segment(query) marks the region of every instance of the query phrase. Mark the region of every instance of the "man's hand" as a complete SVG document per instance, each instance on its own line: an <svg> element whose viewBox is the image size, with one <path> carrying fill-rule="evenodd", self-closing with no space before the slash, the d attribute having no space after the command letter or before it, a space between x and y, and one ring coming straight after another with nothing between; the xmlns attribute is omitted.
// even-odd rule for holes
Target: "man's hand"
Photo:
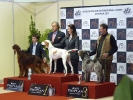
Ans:
<svg viewBox="0 0 133 100"><path fill-rule="evenodd" d="M73 50L70 52L75 52L77 50Z"/></svg>
<svg viewBox="0 0 133 100"><path fill-rule="evenodd" d="M46 56L43 60L44 63L48 62L47 61Z"/></svg>
<svg viewBox="0 0 133 100"><path fill-rule="evenodd" d="M108 53L104 53L103 56L105 58L107 58L109 56Z"/></svg>

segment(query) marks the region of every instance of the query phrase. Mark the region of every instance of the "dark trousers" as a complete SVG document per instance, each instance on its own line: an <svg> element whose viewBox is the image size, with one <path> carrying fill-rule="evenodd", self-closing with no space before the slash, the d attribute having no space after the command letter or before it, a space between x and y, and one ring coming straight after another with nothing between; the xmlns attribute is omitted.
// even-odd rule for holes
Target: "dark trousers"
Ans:
<svg viewBox="0 0 133 100"><path fill-rule="evenodd" d="M112 65L112 60L103 60L103 69L105 74L106 73L106 75L105 75L105 82L110 82L110 72L111 72L111 65ZM105 70L105 67L106 67L106 70ZM106 71L106 72L105 72Z"/></svg>
<svg viewBox="0 0 133 100"><path fill-rule="evenodd" d="M78 67L79 59L71 59L71 62L74 70L74 74L78 74ZM68 63L66 63L67 67L68 74L69 73L71 73L71 68Z"/></svg>
<svg viewBox="0 0 133 100"><path fill-rule="evenodd" d="M57 68L56 72L60 72L63 73L64 67L62 62L62 58L58 59L57 60ZM52 62L52 72L54 72L54 59Z"/></svg>

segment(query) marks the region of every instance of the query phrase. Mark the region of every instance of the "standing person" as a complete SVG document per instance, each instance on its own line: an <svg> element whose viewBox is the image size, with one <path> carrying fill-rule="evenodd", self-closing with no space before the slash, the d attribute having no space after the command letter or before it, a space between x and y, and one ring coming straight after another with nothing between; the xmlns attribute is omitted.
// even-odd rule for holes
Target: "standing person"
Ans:
<svg viewBox="0 0 133 100"><path fill-rule="evenodd" d="M64 50L65 48L66 50L75 49L79 49L79 37L77 35L76 29L74 25L73 24L69 24L71 25L68 25L68 30L67 28L68 34L59 44L54 44L55 47L60 47L65 46ZM72 65L74 69L74 74L78 74L78 64L79 60L78 51L72 50L72 52L70 52L70 56ZM67 62L67 67L68 73L71 73L71 69L68 63Z"/></svg>
<svg viewBox="0 0 133 100"><path fill-rule="evenodd" d="M105 24L101 24L100 27L100 35L97 41L97 43L96 47L93 51L89 53L89 56L91 56L95 54L96 54L95 57L95 58L99 58L102 63L102 66L106 74L105 77L105 82L110 82L110 74L111 66L113 58L113 55L118 49L116 42L116 41L113 35L112 35L107 32L108 28L109 27ZM103 76L102 78L103 74L102 76L103 73L101 73L101 77L102 77L100 81L98 82L101 83L103 82ZM105 69L106 66L106 71Z"/></svg>
<svg viewBox="0 0 133 100"><path fill-rule="evenodd" d="M65 33L64 33L60 31L59 30L60 27L58 22L54 21L53 23L52 21L52 31L54 32L49 33L48 36L48 40L52 41L52 44L57 44L61 42L65 36ZM57 60L57 71L55 72L59 72L63 73L64 67L62 62L62 58L61 58ZM52 73L54 70L54 61L52 61ZM63 49L64 46L61 46L63 47L59 47Z"/></svg>
<svg viewBox="0 0 133 100"><path fill-rule="evenodd" d="M29 47L26 51L23 52L26 52L28 54L35 55L41 58L42 60L43 58L43 62L46 63L46 52L43 48L43 44L42 46L41 43L38 42L38 41L40 37L36 34L35 34L33 35L32 36L32 42Z"/></svg>

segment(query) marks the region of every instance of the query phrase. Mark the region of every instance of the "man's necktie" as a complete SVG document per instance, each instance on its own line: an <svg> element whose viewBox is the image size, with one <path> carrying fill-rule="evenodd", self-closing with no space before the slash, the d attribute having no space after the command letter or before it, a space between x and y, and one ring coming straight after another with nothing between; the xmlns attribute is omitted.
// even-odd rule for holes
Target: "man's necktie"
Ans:
<svg viewBox="0 0 133 100"><path fill-rule="evenodd" d="M56 35L56 34L57 33L53 33L52 37L52 41L53 43Z"/></svg>

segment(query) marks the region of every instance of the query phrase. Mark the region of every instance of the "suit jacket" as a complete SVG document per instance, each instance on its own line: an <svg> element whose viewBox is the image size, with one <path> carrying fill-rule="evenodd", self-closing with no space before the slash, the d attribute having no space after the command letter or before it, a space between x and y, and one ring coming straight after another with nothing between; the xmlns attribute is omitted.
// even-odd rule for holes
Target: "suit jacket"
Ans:
<svg viewBox="0 0 133 100"><path fill-rule="evenodd" d="M65 33L61 32L62 31L57 31L57 33L53 43L54 44L60 43L64 38L65 37ZM52 41L52 38L53 32L52 32L48 34L48 40ZM64 46L60 47L58 48L63 48Z"/></svg>
<svg viewBox="0 0 133 100"><path fill-rule="evenodd" d="M78 49L79 51L79 36L76 36L73 40L72 38L69 42L69 38L65 37L59 44L54 44L54 46L58 48L64 46L66 47L64 49L68 50L73 49ZM74 52L70 52L71 56L71 59L79 59L78 52L76 51Z"/></svg>
<svg viewBox="0 0 133 100"><path fill-rule="evenodd" d="M44 57L46 57L46 52L43 48L43 44L42 46L41 43L38 42L36 46L36 51L35 55L41 58L42 59ZM32 56L33 47L33 43L31 43L31 44L27 50L25 51L27 54L31 54Z"/></svg>

